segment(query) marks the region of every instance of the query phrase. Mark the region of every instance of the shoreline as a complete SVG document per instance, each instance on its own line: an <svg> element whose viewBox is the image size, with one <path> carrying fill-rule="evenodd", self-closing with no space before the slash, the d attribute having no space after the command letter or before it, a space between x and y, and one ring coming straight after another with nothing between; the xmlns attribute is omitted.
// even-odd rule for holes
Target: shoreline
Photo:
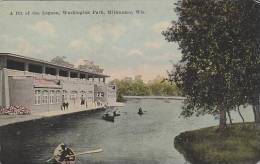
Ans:
<svg viewBox="0 0 260 164"><path fill-rule="evenodd" d="M89 109L84 109L72 110L72 109L65 111L59 111L57 110L48 112L44 112L36 114L26 115L0 115L0 127L2 127L10 125L32 121L39 120L47 118L64 116L69 115L86 112L98 111L99 110L105 109L105 107L103 106L96 106L98 107L87 108Z"/></svg>
<svg viewBox="0 0 260 164"><path fill-rule="evenodd" d="M186 98L185 97L177 96L123 96L123 98L128 99L164 99L179 100L185 100Z"/></svg>
<svg viewBox="0 0 260 164"><path fill-rule="evenodd" d="M62 110L56 110L43 112L37 113L33 113L29 115L0 115L0 127L11 125L24 122L38 120L46 118L57 117L75 114L85 112L89 112L96 111L104 109L105 111L106 106L102 105L100 106L96 106L87 108L75 109L69 109L61 111ZM125 104L120 102L116 102L116 103L110 105L109 107L121 107L125 106Z"/></svg>
<svg viewBox="0 0 260 164"><path fill-rule="evenodd" d="M189 131L183 132L176 136L174 140L174 146L179 153L183 155L186 160L193 164L214 164L218 163L239 164L255 164L259 161L260 157L260 129L256 128L253 122L246 123L238 123L231 125L233 126L228 125L227 129L223 132L218 131L218 127L216 126Z"/></svg>

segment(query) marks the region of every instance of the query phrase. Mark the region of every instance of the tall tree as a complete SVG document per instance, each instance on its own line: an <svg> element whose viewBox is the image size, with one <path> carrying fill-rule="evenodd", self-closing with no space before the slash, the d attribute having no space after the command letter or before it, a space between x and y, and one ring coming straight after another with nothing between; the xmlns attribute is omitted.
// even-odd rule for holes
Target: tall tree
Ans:
<svg viewBox="0 0 260 164"><path fill-rule="evenodd" d="M247 103L256 104L256 95L258 95L260 87L256 82L259 78L257 68L260 63L260 57L256 51L258 47L257 36L260 18L259 11L259 5L252 0L183 0L179 0L176 4L176 11L179 17L178 22L172 22L172 26L162 33L168 41L178 43L183 55L181 61L176 66L175 81L177 85L187 97L182 113L183 116L188 117L194 114L199 115L204 114L219 113L220 117L219 128L223 130L226 126L226 113L243 103Z"/></svg>

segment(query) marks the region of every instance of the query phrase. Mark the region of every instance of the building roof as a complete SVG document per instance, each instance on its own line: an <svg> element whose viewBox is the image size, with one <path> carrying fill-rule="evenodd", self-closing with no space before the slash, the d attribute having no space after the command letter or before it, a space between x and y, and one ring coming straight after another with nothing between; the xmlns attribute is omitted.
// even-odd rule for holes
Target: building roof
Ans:
<svg viewBox="0 0 260 164"><path fill-rule="evenodd" d="M108 75L106 75L102 73L98 73L92 70L84 70L71 67L69 67L61 65L55 64L51 62L46 61L39 59L37 59L33 58L20 55L11 53L0 53L0 56L7 56L15 58L20 59L31 61L44 64L51 66L52 66L65 69L65 70L69 70L85 73L93 75L97 75L103 77L111 77Z"/></svg>

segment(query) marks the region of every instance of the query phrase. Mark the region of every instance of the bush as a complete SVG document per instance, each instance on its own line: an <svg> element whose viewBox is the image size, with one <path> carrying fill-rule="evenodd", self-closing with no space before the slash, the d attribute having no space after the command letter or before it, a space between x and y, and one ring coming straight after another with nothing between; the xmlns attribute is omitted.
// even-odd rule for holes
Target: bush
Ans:
<svg viewBox="0 0 260 164"><path fill-rule="evenodd" d="M27 115L31 114L31 110L25 107L20 105L15 105L17 106L2 107L0 109L0 115Z"/></svg>

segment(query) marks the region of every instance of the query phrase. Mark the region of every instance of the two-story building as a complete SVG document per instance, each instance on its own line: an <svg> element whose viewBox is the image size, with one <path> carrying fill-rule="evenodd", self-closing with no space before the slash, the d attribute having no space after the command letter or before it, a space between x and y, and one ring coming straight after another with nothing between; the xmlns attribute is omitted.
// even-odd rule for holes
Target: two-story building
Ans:
<svg viewBox="0 0 260 164"><path fill-rule="evenodd" d="M99 105L110 105L115 103L116 99L116 86L107 84L106 79L108 76L102 73L98 73L91 70L81 70L76 68L68 67L41 60L10 53L0 53L0 106L21 105L26 107L32 110L32 112L39 112L55 110L60 110L64 102L68 104L68 109L79 108L84 108Z"/></svg>

